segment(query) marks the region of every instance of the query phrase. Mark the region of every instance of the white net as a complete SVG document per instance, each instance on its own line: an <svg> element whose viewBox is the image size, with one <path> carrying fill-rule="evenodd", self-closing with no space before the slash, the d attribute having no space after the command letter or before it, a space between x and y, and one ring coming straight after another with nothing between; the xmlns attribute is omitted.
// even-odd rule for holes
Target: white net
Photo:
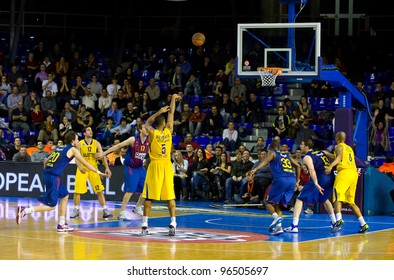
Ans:
<svg viewBox="0 0 394 280"><path fill-rule="evenodd" d="M277 76L281 74L281 70L276 68L267 70L268 69L259 68L258 71L261 77L261 80L262 86L275 86L276 84L276 80Z"/></svg>

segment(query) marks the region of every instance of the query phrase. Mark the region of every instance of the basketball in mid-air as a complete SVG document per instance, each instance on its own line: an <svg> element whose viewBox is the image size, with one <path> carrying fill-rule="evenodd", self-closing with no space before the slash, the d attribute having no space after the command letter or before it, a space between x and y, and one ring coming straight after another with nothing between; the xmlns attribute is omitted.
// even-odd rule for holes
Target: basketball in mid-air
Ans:
<svg viewBox="0 0 394 280"><path fill-rule="evenodd" d="M192 37L192 41L193 45L198 46L202 46L205 42L205 35L199 32L197 33L195 33Z"/></svg>

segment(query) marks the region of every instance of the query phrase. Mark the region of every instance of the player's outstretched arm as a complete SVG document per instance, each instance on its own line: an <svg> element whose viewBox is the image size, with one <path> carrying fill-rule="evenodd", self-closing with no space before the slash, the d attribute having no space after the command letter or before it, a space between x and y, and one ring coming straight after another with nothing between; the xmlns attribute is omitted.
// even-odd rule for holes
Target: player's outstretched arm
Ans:
<svg viewBox="0 0 394 280"><path fill-rule="evenodd" d="M158 111L149 117L145 123L145 124L147 131L150 131L152 127L152 125L156 117L164 113L169 111L170 110L170 106L167 106L167 105L163 107Z"/></svg>
<svg viewBox="0 0 394 280"><path fill-rule="evenodd" d="M101 150L102 151L96 154L96 158L103 158L107 155L119 149L128 145L134 146L135 138L136 137L132 136L127 139L115 145L114 145L105 151L105 152Z"/></svg>
<svg viewBox="0 0 394 280"><path fill-rule="evenodd" d="M102 159L103 164L105 167L105 173L111 177L112 173L109 167L108 161L106 156L105 155ZM97 141L97 145L98 153L103 153L103 150L101 145L100 142Z"/></svg>
<svg viewBox="0 0 394 280"><path fill-rule="evenodd" d="M92 171L98 173L100 176L105 177L109 177L109 175L104 173L103 173L94 167L83 158L79 151L79 150L74 147L70 149L68 153L71 151L70 157L74 156L76 160L77 160L81 163L87 168Z"/></svg>
<svg viewBox="0 0 394 280"><path fill-rule="evenodd" d="M257 165L254 169L250 170L251 175L254 175L257 170L263 167L264 167L270 163L268 162L271 162L274 158L275 160L276 155L275 152L269 151L267 156L261 163Z"/></svg>
<svg viewBox="0 0 394 280"><path fill-rule="evenodd" d="M177 94L173 94L171 98L170 109L167 116L167 125L172 135L173 129L174 115L176 106L176 102L182 98Z"/></svg>

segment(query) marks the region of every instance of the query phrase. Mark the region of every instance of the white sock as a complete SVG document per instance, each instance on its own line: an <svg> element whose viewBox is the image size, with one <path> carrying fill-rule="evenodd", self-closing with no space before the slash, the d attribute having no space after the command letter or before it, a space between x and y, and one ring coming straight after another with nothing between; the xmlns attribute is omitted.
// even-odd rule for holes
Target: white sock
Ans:
<svg viewBox="0 0 394 280"><path fill-rule="evenodd" d="M276 212L272 214L272 217L275 219L279 217L279 216Z"/></svg>
<svg viewBox="0 0 394 280"><path fill-rule="evenodd" d="M174 216L172 217L171 218L171 223L176 223L176 217Z"/></svg>
<svg viewBox="0 0 394 280"><path fill-rule="evenodd" d="M298 226L299 220L298 218L293 218L293 224L294 226Z"/></svg>
<svg viewBox="0 0 394 280"><path fill-rule="evenodd" d="M29 208L25 208L24 211L27 215L28 214L34 213L34 208L30 207Z"/></svg>
<svg viewBox="0 0 394 280"><path fill-rule="evenodd" d="M148 223L148 216L143 216L142 221L144 223Z"/></svg>
<svg viewBox="0 0 394 280"><path fill-rule="evenodd" d="M74 205L74 209L80 210L78 209L80 209L80 206L78 205Z"/></svg>
<svg viewBox="0 0 394 280"><path fill-rule="evenodd" d="M63 226L64 224L65 226L65 217L63 216L59 216L59 224Z"/></svg>
<svg viewBox="0 0 394 280"><path fill-rule="evenodd" d="M141 209L141 208L144 203L144 201L139 202L141 201L139 200L138 200L135 207Z"/></svg>
<svg viewBox="0 0 394 280"><path fill-rule="evenodd" d="M342 214L340 213L336 213L336 220L338 221L342 219Z"/></svg>
<svg viewBox="0 0 394 280"><path fill-rule="evenodd" d="M335 214L331 214L330 216L329 214L330 219L333 224L337 223L336 222Z"/></svg>
<svg viewBox="0 0 394 280"><path fill-rule="evenodd" d="M358 219L358 221L359 221L361 226L364 226L366 223L363 217L364 216L360 216Z"/></svg>

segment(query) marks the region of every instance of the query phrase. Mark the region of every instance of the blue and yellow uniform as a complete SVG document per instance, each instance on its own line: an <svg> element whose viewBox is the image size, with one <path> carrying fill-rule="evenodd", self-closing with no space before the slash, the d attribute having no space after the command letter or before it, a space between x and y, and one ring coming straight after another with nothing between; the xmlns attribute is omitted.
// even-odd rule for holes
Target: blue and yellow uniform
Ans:
<svg viewBox="0 0 394 280"><path fill-rule="evenodd" d="M150 145L149 152L150 162L148 166L144 188L142 195L143 198L155 200L171 200L175 199L174 182L174 174L171 161L172 135L168 128L165 128L161 131L155 129L152 138L150 133Z"/></svg>
<svg viewBox="0 0 394 280"><path fill-rule="evenodd" d="M315 200L319 203L324 203L328 199L332 192L334 181L334 175L331 173L327 175L325 172L326 167L330 166L330 162L326 154L322 151L308 151L305 155L311 157L316 174L319 185L324 189L323 195L319 192L314 183L312 179L309 179L307 183L305 184L298 197L298 199L302 201L308 205L313 205Z"/></svg>
<svg viewBox="0 0 394 280"><path fill-rule="evenodd" d="M75 193L82 194L87 193L87 181L89 180L93 190L96 193L101 192L105 189L100 177L100 175L96 173L85 168L86 171L84 175L77 167L75 187ZM80 152L83 158L94 167L98 169L98 164L95 155L98 151L98 145L97 140L93 139L91 143L87 143L86 140L80 140Z"/></svg>
<svg viewBox="0 0 394 280"><path fill-rule="evenodd" d="M279 204L287 207L288 202L290 201L293 195L296 184L296 179L291 161L288 153L281 153L275 150L276 158L270 162L271 171L274 179L270 188L268 194L267 202L273 204Z"/></svg>
<svg viewBox="0 0 394 280"><path fill-rule="evenodd" d="M62 184L61 180L61 176L63 171L68 164L72 159L67 157L67 152L73 147L70 143L69 145L58 147L55 150L52 154L44 170L43 175L43 179L46 189L46 193L38 197L38 201L43 204L48 206L53 207L57 205L58 199L61 199L69 195L66 187Z"/></svg>
<svg viewBox="0 0 394 280"><path fill-rule="evenodd" d="M133 192L141 193L143 189L146 176L146 171L143 165L145 157L148 152L149 147L148 136L143 143L140 137L136 135L134 145L133 147L129 146L126 153L123 165L124 165L124 192Z"/></svg>
<svg viewBox="0 0 394 280"><path fill-rule="evenodd" d="M351 147L344 143L338 143L343 149L341 162L338 163L337 167L337 173L334 184L333 201L334 202L338 201L346 203L354 204L355 200L355 196L358 178L358 174L356 166L354 153ZM335 152L334 151L334 155L337 156Z"/></svg>

